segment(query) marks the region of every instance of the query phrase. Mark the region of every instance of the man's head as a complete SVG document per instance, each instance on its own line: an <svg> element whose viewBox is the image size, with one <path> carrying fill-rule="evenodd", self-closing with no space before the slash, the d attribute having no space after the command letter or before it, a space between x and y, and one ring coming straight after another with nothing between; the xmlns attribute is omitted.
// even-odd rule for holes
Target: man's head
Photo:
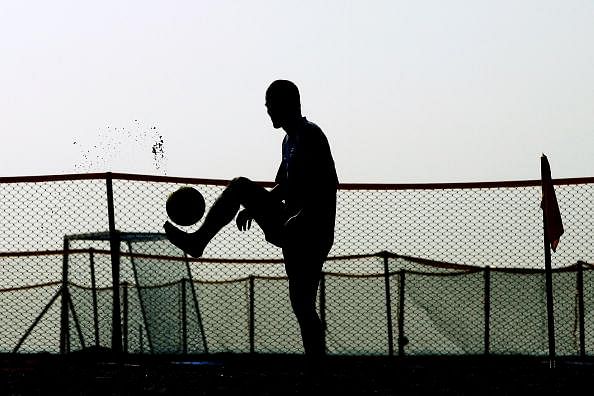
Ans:
<svg viewBox="0 0 594 396"><path fill-rule="evenodd" d="M301 118L301 108L299 91L296 85L290 81L286 80L276 80L270 84L266 92L266 103L267 111L272 121L274 128L282 128L292 121Z"/></svg>

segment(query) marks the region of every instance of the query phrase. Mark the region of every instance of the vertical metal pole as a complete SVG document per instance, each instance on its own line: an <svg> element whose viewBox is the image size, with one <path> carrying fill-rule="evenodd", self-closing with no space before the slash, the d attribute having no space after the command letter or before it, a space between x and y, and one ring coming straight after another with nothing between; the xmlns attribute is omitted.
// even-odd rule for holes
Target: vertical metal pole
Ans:
<svg viewBox="0 0 594 396"><path fill-rule="evenodd" d="M555 347L554 303L553 296L552 266L551 265L551 244L548 235L547 203L548 191L549 188L553 189L554 194L548 161L544 153L541 157L541 183L542 199L541 203L543 223L543 239L545 258L545 275L546 297L547 316L548 328L549 354L549 364L551 368L555 367L556 352Z"/></svg>
<svg viewBox="0 0 594 396"><path fill-rule="evenodd" d="M253 275L249 277L249 335L250 353L254 353L255 349L255 300L254 302L255 296L255 286L254 277Z"/></svg>
<svg viewBox="0 0 594 396"><path fill-rule="evenodd" d="M111 259L112 279L113 305L112 310L112 351L117 354L121 353L122 349L121 314L120 311L120 275L119 271L120 267L120 241L119 234L115 227L115 218L112 176L109 171L106 176L107 201L108 209L110 244Z"/></svg>
<svg viewBox="0 0 594 396"><path fill-rule="evenodd" d="M130 261L132 266L135 284L139 301L142 316L144 324L147 334L147 339L150 353L153 353L153 349L152 336L149 327L148 319L143 298L137 270L132 247L131 243L127 242L128 249L130 254Z"/></svg>
<svg viewBox="0 0 594 396"><path fill-rule="evenodd" d="M194 283L189 263L188 255L185 252L184 255L187 271L189 281L195 310L200 333L201 335L203 346L203 352L208 354L208 348L202 318Z"/></svg>
<svg viewBox="0 0 594 396"><path fill-rule="evenodd" d="M65 355L69 350L68 340L69 336L68 294L68 274L69 252L69 240L65 237L63 241L63 261L62 274L61 297L61 315L60 338L60 353Z"/></svg>
<svg viewBox="0 0 594 396"><path fill-rule="evenodd" d="M490 354L490 293L490 267L486 265L484 273L484 352L485 356Z"/></svg>
<svg viewBox="0 0 594 396"><path fill-rule="evenodd" d="M322 339L324 351L326 351L326 296L325 277L325 273L322 271L320 281L319 297L320 305L319 303L320 315L320 319L322 327Z"/></svg>
<svg viewBox="0 0 594 396"><path fill-rule="evenodd" d="M89 252L90 265L91 287L92 296L93 312L94 328L95 342L95 346L98 347L100 343L99 336L98 310L97 292L95 273L94 253L94 249L90 247Z"/></svg>
<svg viewBox="0 0 594 396"><path fill-rule="evenodd" d="M394 356L393 334L392 313L391 302L390 279L388 252L382 252L383 259L384 273L385 293L386 309L387 329L388 351L389 356Z"/></svg>
<svg viewBox="0 0 594 396"><path fill-rule="evenodd" d="M123 304L123 349L124 353L128 353L129 348L129 344L128 340L129 336L129 306L128 287L129 285L127 281L122 284L123 292L122 290Z"/></svg>
<svg viewBox="0 0 594 396"><path fill-rule="evenodd" d="M139 344L139 349L140 353L144 353L144 340L143 333L142 324L139 324L138 326Z"/></svg>
<svg viewBox="0 0 594 396"><path fill-rule="evenodd" d="M187 317L186 304L187 306L186 297L186 284L187 280L183 277L181 280L181 303L182 337L182 352L184 355L187 354Z"/></svg>
<svg viewBox="0 0 594 396"><path fill-rule="evenodd" d="M404 346L408 343L404 332L405 302L405 269L400 270L399 295L398 320L398 344L399 356L404 356Z"/></svg>
<svg viewBox="0 0 594 396"><path fill-rule="evenodd" d="M585 323L584 300L583 277L583 262L578 260L577 267L577 285L576 289L578 300L578 316L579 330L580 356L582 359L586 357L585 342Z"/></svg>
<svg viewBox="0 0 594 396"><path fill-rule="evenodd" d="M547 220L543 210L544 249L545 251L545 265L546 297L548 332L549 356L549 364L551 368L555 367L556 354L555 339L554 310L552 272L551 259L550 242L547 233Z"/></svg>

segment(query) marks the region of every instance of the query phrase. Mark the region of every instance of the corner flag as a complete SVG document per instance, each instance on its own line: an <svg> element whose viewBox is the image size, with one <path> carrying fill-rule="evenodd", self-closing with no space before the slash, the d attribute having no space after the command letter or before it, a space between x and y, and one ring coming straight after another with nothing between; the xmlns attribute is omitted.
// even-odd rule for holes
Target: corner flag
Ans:
<svg viewBox="0 0 594 396"><path fill-rule="evenodd" d="M555 251L560 239L560 237L564 232L561 216L552 181L550 168L548 160L546 156L542 153L541 160L542 192L542 197L541 206L545 220L546 228L546 235L550 243L552 250Z"/></svg>

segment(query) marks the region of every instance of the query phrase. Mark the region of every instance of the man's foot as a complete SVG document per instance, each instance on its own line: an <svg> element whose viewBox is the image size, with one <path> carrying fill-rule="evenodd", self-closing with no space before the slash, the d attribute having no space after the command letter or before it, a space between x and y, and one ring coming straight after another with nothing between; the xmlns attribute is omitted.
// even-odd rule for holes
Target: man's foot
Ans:
<svg viewBox="0 0 594 396"><path fill-rule="evenodd" d="M169 241L187 254L195 258L201 257L206 246L199 236L197 231L193 233L188 233L183 231L176 227L168 221L164 225L165 232Z"/></svg>

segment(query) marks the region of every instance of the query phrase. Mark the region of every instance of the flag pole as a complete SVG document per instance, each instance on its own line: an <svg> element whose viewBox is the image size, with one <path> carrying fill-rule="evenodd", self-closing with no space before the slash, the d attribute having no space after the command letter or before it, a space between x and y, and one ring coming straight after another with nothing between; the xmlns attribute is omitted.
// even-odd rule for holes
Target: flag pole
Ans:
<svg viewBox="0 0 594 396"><path fill-rule="evenodd" d="M551 263L551 242L548 235L548 228L546 212L546 208L547 202L543 202L543 226L545 261L546 296L547 311L548 333L549 359L549 368L555 368L555 359L556 359L554 315L553 300L552 268ZM547 184L552 183L551 179L550 170L546 156L543 154L541 158L541 174L543 201L547 199Z"/></svg>
<svg viewBox="0 0 594 396"><path fill-rule="evenodd" d="M555 335L553 297L552 272L551 259L550 242L547 233L547 223L546 216L543 216L544 234L545 262L546 293L547 312L548 332L549 356L549 364L551 368L555 367L556 350L555 343Z"/></svg>

